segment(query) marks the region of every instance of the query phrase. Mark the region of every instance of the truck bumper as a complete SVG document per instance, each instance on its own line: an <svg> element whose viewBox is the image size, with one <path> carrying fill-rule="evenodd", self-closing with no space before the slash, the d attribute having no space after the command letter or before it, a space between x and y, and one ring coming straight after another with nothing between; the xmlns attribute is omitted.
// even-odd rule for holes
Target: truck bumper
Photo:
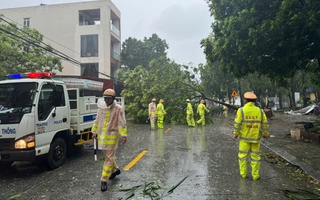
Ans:
<svg viewBox="0 0 320 200"><path fill-rule="evenodd" d="M34 160L36 156L35 155L35 150L27 150L23 151L0 151L0 162L6 162L23 161L32 161Z"/></svg>

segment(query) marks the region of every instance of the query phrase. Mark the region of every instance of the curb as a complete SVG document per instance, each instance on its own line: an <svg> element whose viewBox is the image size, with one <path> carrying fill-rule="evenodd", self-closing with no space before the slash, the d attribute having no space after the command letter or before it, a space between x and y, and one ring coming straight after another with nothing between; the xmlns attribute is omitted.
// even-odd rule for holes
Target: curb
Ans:
<svg viewBox="0 0 320 200"><path fill-rule="evenodd" d="M312 167L305 162L300 160L286 151L282 150L282 149L275 146L273 144L266 140L264 140L260 142L263 145L290 163L301 168L302 170L314 179L319 182L320 182L320 171L317 170Z"/></svg>

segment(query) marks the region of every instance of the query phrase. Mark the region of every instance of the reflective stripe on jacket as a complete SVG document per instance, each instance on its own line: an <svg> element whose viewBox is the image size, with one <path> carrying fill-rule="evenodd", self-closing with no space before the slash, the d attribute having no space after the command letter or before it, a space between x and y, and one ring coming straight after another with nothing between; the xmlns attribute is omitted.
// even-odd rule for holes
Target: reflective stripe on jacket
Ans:
<svg viewBox="0 0 320 200"><path fill-rule="evenodd" d="M93 125L91 131L98 136L98 141L99 149L110 149L117 148L119 135L123 136L127 136L126 133L127 132L126 123L123 110L121 106L114 101L114 102L109 108L105 107L99 107L98 111L97 116Z"/></svg>
<svg viewBox="0 0 320 200"><path fill-rule="evenodd" d="M239 136L240 136L240 140L243 140L249 142L256 143L260 141L261 136L267 136L269 135L268 130L269 126L267 118L263 110L256 106L255 106L254 102L248 102L242 107L237 110L237 114L234 123L234 135Z"/></svg>

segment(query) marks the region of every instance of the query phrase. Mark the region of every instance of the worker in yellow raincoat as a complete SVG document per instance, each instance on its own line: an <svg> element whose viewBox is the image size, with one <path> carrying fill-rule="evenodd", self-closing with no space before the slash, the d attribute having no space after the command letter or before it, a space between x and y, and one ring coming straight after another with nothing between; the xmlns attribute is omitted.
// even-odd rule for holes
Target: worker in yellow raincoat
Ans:
<svg viewBox="0 0 320 200"><path fill-rule="evenodd" d="M164 100L162 99L160 99L158 104L157 105L157 123L158 129L163 129L164 127L164 116L166 113L166 112L164 108L164 104L163 106Z"/></svg>
<svg viewBox="0 0 320 200"><path fill-rule="evenodd" d="M228 116L228 107L225 105L223 105L223 114L226 119ZM224 103L229 104L230 104L230 101L228 100Z"/></svg>
<svg viewBox="0 0 320 200"><path fill-rule="evenodd" d="M190 99L186 99L187 104L187 108L186 113L187 114L186 118L188 126L193 127L195 127L194 113L193 108L190 102Z"/></svg>
<svg viewBox="0 0 320 200"><path fill-rule="evenodd" d="M199 125L205 126L205 112L209 112L209 111L205 105L204 104L205 101L202 99L200 102L200 103L197 108L197 113L200 117L200 118L197 122L198 126Z"/></svg>
<svg viewBox="0 0 320 200"><path fill-rule="evenodd" d="M246 178L248 173L247 162L248 156L251 156L251 173L253 180L258 180L260 177L259 173L260 169L260 137L267 138L269 135L268 129L269 127L268 120L263 110L254 105L257 97L253 92L247 92L243 95L247 103L242 107L237 110L236 117L234 123L234 128L232 140L236 140L240 136L239 147L239 151L238 155L239 163L240 174L242 178Z"/></svg>
<svg viewBox="0 0 320 200"><path fill-rule="evenodd" d="M156 104L156 100L154 97L151 101L151 103L149 103L148 108L149 117L150 121L151 129L155 129L155 123L157 112Z"/></svg>
<svg viewBox="0 0 320 200"><path fill-rule="evenodd" d="M102 172L101 179L101 191L107 191L107 180L112 179L117 175L121 173L119 168L116 162L116 158L115 156L118 145L118 139L121 135L122 144L126 144L127 137L126 133L127 131L125 118L123 109L115 100L115 91L111 89L106 89L103 94L104 100L101 104L98 109L97 115L91 130L93 139L98 139L98 147L102 152L105 159Z"/></svg>

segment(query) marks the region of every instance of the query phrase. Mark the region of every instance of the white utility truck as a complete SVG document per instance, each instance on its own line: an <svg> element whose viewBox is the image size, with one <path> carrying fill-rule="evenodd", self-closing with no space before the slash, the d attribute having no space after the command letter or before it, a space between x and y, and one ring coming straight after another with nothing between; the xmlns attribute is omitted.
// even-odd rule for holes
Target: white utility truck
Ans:
<svg viewBox="0 0 320 200"><path fill-rule="evenodd" d="M39 157L46 157L49 168L53 169L62 165L66 159L68 150L71 145L79 145L91 142L91 128L97 112L97 102L101 100L101 97L91 96L83 96L80 88L67 88L65 82L54 80L52 74L44 72L37 72L33 73L17 74L8 75L6 80L0 81L0 162L12 163L16 161L32 161ZM120 98L121 105L124 100ZM101 96L103 91L101 90Z"/></svg>

